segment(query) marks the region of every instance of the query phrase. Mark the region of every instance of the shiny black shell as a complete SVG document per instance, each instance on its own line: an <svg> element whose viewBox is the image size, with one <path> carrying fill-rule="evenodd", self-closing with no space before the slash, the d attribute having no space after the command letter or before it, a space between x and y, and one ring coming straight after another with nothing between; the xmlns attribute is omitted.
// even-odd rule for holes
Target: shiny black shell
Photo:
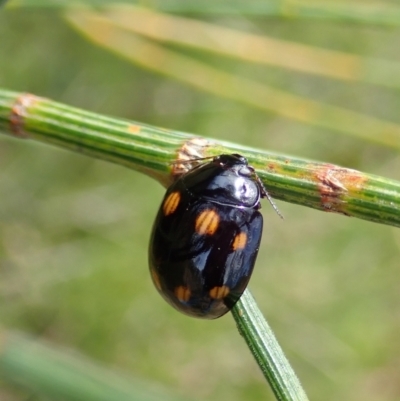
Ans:
<svg viewBox="0 0 400 401"><path fill-rule="evenodd" d="M157 215L152 231L149 250L149 263L153 282L160 293L170 304L183 313L195 317L213 319L223 315L232 308L245 290L253 270L258 251L262 233L263 219L260 213L260 198L266 196L266 192L253 168L249 166L246 158L236 154L215 156L211 161L199 165L183 175L168 188Z"/></svg>

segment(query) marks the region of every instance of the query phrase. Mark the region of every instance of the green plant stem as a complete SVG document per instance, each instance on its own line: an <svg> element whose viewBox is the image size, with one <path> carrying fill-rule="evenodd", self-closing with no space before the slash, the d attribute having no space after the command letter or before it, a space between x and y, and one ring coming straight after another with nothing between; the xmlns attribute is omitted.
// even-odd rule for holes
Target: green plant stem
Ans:
<svg viewBox="0 0 400 401"><path fill-rule="evenodd" d="M308 398L303 389L296 375L285 356L266 320L264 318L249 290L246 290L232 310L232 314L236 322L239 332L243 337L270 385L277 399L283 401L306 401Z"/></svg>
<svg viewBox="0 0 400 401"><path fill-rule="evenodd" d="M197 136L150 126L139 123L100 115L34 96L4 90L0 90L0 131L15 137L33 139L106 160L144 172L166 186L171 182L171 166L182 149ZM312 162L304 159L271 153L227 142L218 142L210 139L205 147L201 148L198 155L205 157L223 153L241 153L249 159L272 196L285 201L325 211L338 213L384 224L400 226L400 182L325 163Z"/></svg>

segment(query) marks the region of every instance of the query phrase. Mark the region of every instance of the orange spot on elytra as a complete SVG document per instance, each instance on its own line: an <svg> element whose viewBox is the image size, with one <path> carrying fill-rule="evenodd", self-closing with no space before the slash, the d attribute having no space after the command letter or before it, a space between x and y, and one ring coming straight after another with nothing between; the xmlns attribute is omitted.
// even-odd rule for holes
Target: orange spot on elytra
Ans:
<svg viewBox="0 0 400 401"><path fill-rule="evenodd" d="M188 287L184 286L179 286L175 288L174 293L178 300L182 302L186 302L190 299L191 293L190 289Z"/></svg>
<svg viewBox="0 0 400 401"><path fill-rule="evenodd" d="M165 216L167 216L175 212L179 204L181 197L180 193L176 191L169 194L167 198L165 200L163 204L163 211Z"/></svg>
<svg viewBox="0 0 400 401"><path fill-rule="evenodd" d="M156 288L160 291L161 291L161 283L159 277L157 273L154 269L150 269L153 282Z"/></svg>
<svg viewBox="0 0 400 401"><path fill-rule="evenodd" d="M234 251L245 248L247 241L247 234L244 232L240 232L240 233L236 235L233 241L232 247Z"/></svg>
<svg viewBox="0 0 400 401"><path fill-rule="evenodd" d="M230 292L229 287L225 286L215 286L217 287L213 287L209 292L210 297L214 299L222 299L226 297L229 293Z"/></svg>
<svg viewBox="0 0 400 401"><path fill-rule="evenodd" d="M218 228L220 219L218 213L211 209L206 209L197 216L195 223L195 229L198 234L203 235L213 235Z"/></svg>

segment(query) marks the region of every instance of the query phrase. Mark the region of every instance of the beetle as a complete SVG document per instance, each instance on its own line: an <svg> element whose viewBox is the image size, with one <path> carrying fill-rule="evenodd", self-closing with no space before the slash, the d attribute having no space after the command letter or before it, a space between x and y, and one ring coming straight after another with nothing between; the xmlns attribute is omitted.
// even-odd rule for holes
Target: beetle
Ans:
<svg viewBox="0 0 400 401"><path fill-rule="evenodd" d="M153 226L149 249L149 263L151 275L154 285L165 300L178 310L193 317L212 319L220 317L229 311L243 294L251 276L258 252L262 234L263 220L260 211L260 198L267 197L276 209L261 181L245 157L238 154L222 154L200 164L179 177L166 191Z"/></svg>

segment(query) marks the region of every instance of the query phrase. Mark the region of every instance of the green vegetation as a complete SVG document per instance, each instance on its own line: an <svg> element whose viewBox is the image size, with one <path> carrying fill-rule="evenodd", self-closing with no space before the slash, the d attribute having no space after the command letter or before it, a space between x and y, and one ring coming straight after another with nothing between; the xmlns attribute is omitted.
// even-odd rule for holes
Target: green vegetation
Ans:
<svg viewBox="0 0 400 401"><path fill-rule="evenodd" d="M400 143L398 51L400 33L381 11L349 24L365 12L355 6L346 18L327 19L322 13L310 22L302 13L292 19L269 18L264 11L257 16L225 14L211 10L189 16L237 32L250 32L267 39L291 59L287 66L271 57L258 64L236 54L221 56L222 51L181 44L164 33L164 40L142 32L145 38L123 29L122 16L110 9L97 21L90 10L51 8L43 0L43 8L8 7L0 13L0 87L14 91L28 92L87 110L270 151L327 162L398 180ZM22 331L59 347L76 350L102 366L112 367L142 383L159 383L161 394L174 393L185 399L230 400L275 399L229 316L209 323L181 316L163 302L152 286L147 269L147 238L164 189L154 180L123 167L31 141L0 136L0 317L3 328ZM265 228L262 246L250 288L311 399L353 399L389 401L399 398L398 376L400 295L397 286L400 237L396 228L330 214L278 201L285 220L279 219L266 201L263 206ZM23 387L10 387L5 381L24 382L17 370L13 379L5 377L0 389L0 399L21 400L32 394ZM32 344L16 336L17 351ZM299 53L284 46L306 44ZM170 11L177 11L180 2L169 1ZM42 395L34 393L32 400L45 400ZM208 33L205 25L195 34ZM189 31L182 31L182 39L190 37ZM319 50L334 50L327 55ZM391 8L386 15L396 15ZM375 25L361 25L364 20Z"/></svg>

